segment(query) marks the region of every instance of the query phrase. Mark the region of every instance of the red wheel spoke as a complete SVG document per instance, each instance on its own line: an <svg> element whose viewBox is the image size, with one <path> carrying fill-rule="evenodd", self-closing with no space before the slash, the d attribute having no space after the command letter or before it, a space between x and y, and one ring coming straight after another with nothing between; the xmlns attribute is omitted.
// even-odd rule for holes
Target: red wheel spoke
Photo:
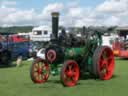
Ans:
<svg viewBox="0 0 128 96"><path fill-rule="evenodd" d="M38 70L38 66L37 62L34 66L34 68L37 68Z"/></svg>
<svg viewBox="0 0 128 96"><path fill-rule="evenodd" d="M39 70L36 68L34 68L33 71L36 72Z"/></svg>
<svg viewBox="0 0 128 96"><path fill-rule="evenodd" d="M42 64L42 68L45 68L45 64L43 62Z"/></svg>
<svg viewBox="0 0 128 96"><path fill-rule="evenodd" d="M44 77L45 80L47 80L47 73Z"/></svg>
<svg viewBox="0 0 128 96"><path fill-rule="evenodd" d="M36 77L38 74L39 73L35 72L32 74Z"/></svg>
<svg viewBox="0 0 128 96"><path fill-rule="evenodd" d="M68 76L68 72L66 72L65 75Z"/></svg>
<svg viewBox="0 0 128 96"><path fill-rule="evenodd" d="M39 80L39 75L41 74L37 74L36 79L37 80Z"/></svg>
<svg viewBox="0 0 128 96"><path fill-rule="evenodd" d="M77 75L76 74L75 70L74 72L73 70L73 76Z"/></svg>
<svg viewBox="0 0 128 96"><path fill-rule="evenodd" d="M111 64L112 65L108 65L108 71L111 72L109 71L113 70L113 65Z"/></svg>
<svg viewBox="0 0 128 96"><path fill-rule="evenodd" d="M74 67L70 64L68 67L68 70L71 71L72 71L72 67Z"/></svg>
<svg viewBox="0 0 128 96"><path fill-rule="evenodd" d="M98 63L100 64L99 67L101 70L104 64L104 60L102 60Z"/></svg>
<svg viewBox="0 0 128 96"><path fill-rule="evenodd" d="M112 61L114 58L115 57L112 56L108 57L108 62Z"/></svg>

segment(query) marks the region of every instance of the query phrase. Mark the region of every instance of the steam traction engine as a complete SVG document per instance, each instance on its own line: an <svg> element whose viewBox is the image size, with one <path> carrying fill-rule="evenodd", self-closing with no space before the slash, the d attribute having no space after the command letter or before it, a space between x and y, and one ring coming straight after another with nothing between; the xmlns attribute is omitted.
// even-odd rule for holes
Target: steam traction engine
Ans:
<svg viewBox="0 0 128 96"><path fill-rule="evenodd" d="M80 77L85 75L86 77L86 74L90 74L94 76L94 78L99 78L103 80L108 80L112 77L114 68L114 56L112 51L109 47L105 46L101 46L102 41L101 34L100 32L90 32L82 34L82 37L76 38L77 37L72 34L68 34L68 36L65 32L65 30L62 30L62 33L59 37L58 34L58 27L59 13L55 12L53 13L52 14L52 38L49 44L46 48L46 49L41 52L45 54L45 59L43 58L37 58L33 63L31 67L31 71L30 72L31 78L34 83L43 83L47 81L50 73L54 75L55 75L59 74L59 67L57 67L62 65L62 66L60 70L60 76L61 81L64 86L70 86L68 87L74 86L76 85L79 78Z"/></svg>

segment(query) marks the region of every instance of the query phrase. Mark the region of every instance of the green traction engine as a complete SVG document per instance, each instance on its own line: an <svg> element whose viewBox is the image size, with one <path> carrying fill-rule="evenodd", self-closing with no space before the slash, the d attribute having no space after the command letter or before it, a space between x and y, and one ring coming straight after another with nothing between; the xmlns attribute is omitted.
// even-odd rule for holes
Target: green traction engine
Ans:
<svg viewBox="0 0 128 96"><path fill-rule="evenodd" d="M107 80L111 79L113 74L114 68L114 56L112 50L107 46L103 46L101 45L102 43L101 33L96 31L97 32L91 31L93 32L84 32L84 28L85 29L83 26L83 33L81 37L77 37L73 34L67 34L64 29L62 30L61 35L60 33L58 37L59 13L55 12L53 13L52 14L52 38L45 50L44 52L45 56L45 60L44 58L36 58L33 63L30 70L31 80L35 83L43 83L47 81L49 77L50 73L51 74L54 76L58 74L60 75L60 78L63 85L68 87L75 86L77 83L79 78L86 77L87 75L92 76L95 78L98 78L102 80Z"/></svg>

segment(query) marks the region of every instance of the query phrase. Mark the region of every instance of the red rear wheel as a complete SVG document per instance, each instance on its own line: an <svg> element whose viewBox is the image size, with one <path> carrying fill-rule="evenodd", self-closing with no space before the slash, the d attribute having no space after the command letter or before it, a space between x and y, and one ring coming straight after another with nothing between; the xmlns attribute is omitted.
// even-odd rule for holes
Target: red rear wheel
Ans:
<svg viewBox="0 0 128 96"><path fill-rule="evenodd" d="M49 69L49 65L46 61L39 58L37 58L33 63L31 67L30 72L31 80L35 83L43 83L47 81L49 76L50 70Z"/></svg>
<svg viewBox="0 0 128 96"><path fill-rule="evenodd" d="M76 85L79 78L79 68L78 64L74 61L73 60L69 60L65 62L62 68L61 73L61 80L64 86L66 86L71 87Z"/></svg>
<svg viewBox="0 0 128 96"><path fill-rule="evenodd" d="M106 46L101 46L97 48L94 54L93 59L93 68L94 74L100 78L100 79L104 80L108 80L112 77L114 69L114 56L112 51L111 48L110 48Z"/></svg>

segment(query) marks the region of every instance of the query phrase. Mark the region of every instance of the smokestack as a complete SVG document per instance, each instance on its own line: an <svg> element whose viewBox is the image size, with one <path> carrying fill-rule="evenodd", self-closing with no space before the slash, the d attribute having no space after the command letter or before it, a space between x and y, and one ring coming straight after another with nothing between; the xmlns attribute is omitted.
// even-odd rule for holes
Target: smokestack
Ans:
<svg viewBox="0 0 128 96"><path fill-rule="evenodd" d="M82 35L85 35L86 29L85 25L84 27L83 25L82 31Z"/></svg>
<svg viewBox="0 0 128 96"><path fill-rule="evenodd" d="M59 13L57 12L53 12L52 15L52 33L54 38L57 39L58 37L58 31L59 19Z"/></svg>

